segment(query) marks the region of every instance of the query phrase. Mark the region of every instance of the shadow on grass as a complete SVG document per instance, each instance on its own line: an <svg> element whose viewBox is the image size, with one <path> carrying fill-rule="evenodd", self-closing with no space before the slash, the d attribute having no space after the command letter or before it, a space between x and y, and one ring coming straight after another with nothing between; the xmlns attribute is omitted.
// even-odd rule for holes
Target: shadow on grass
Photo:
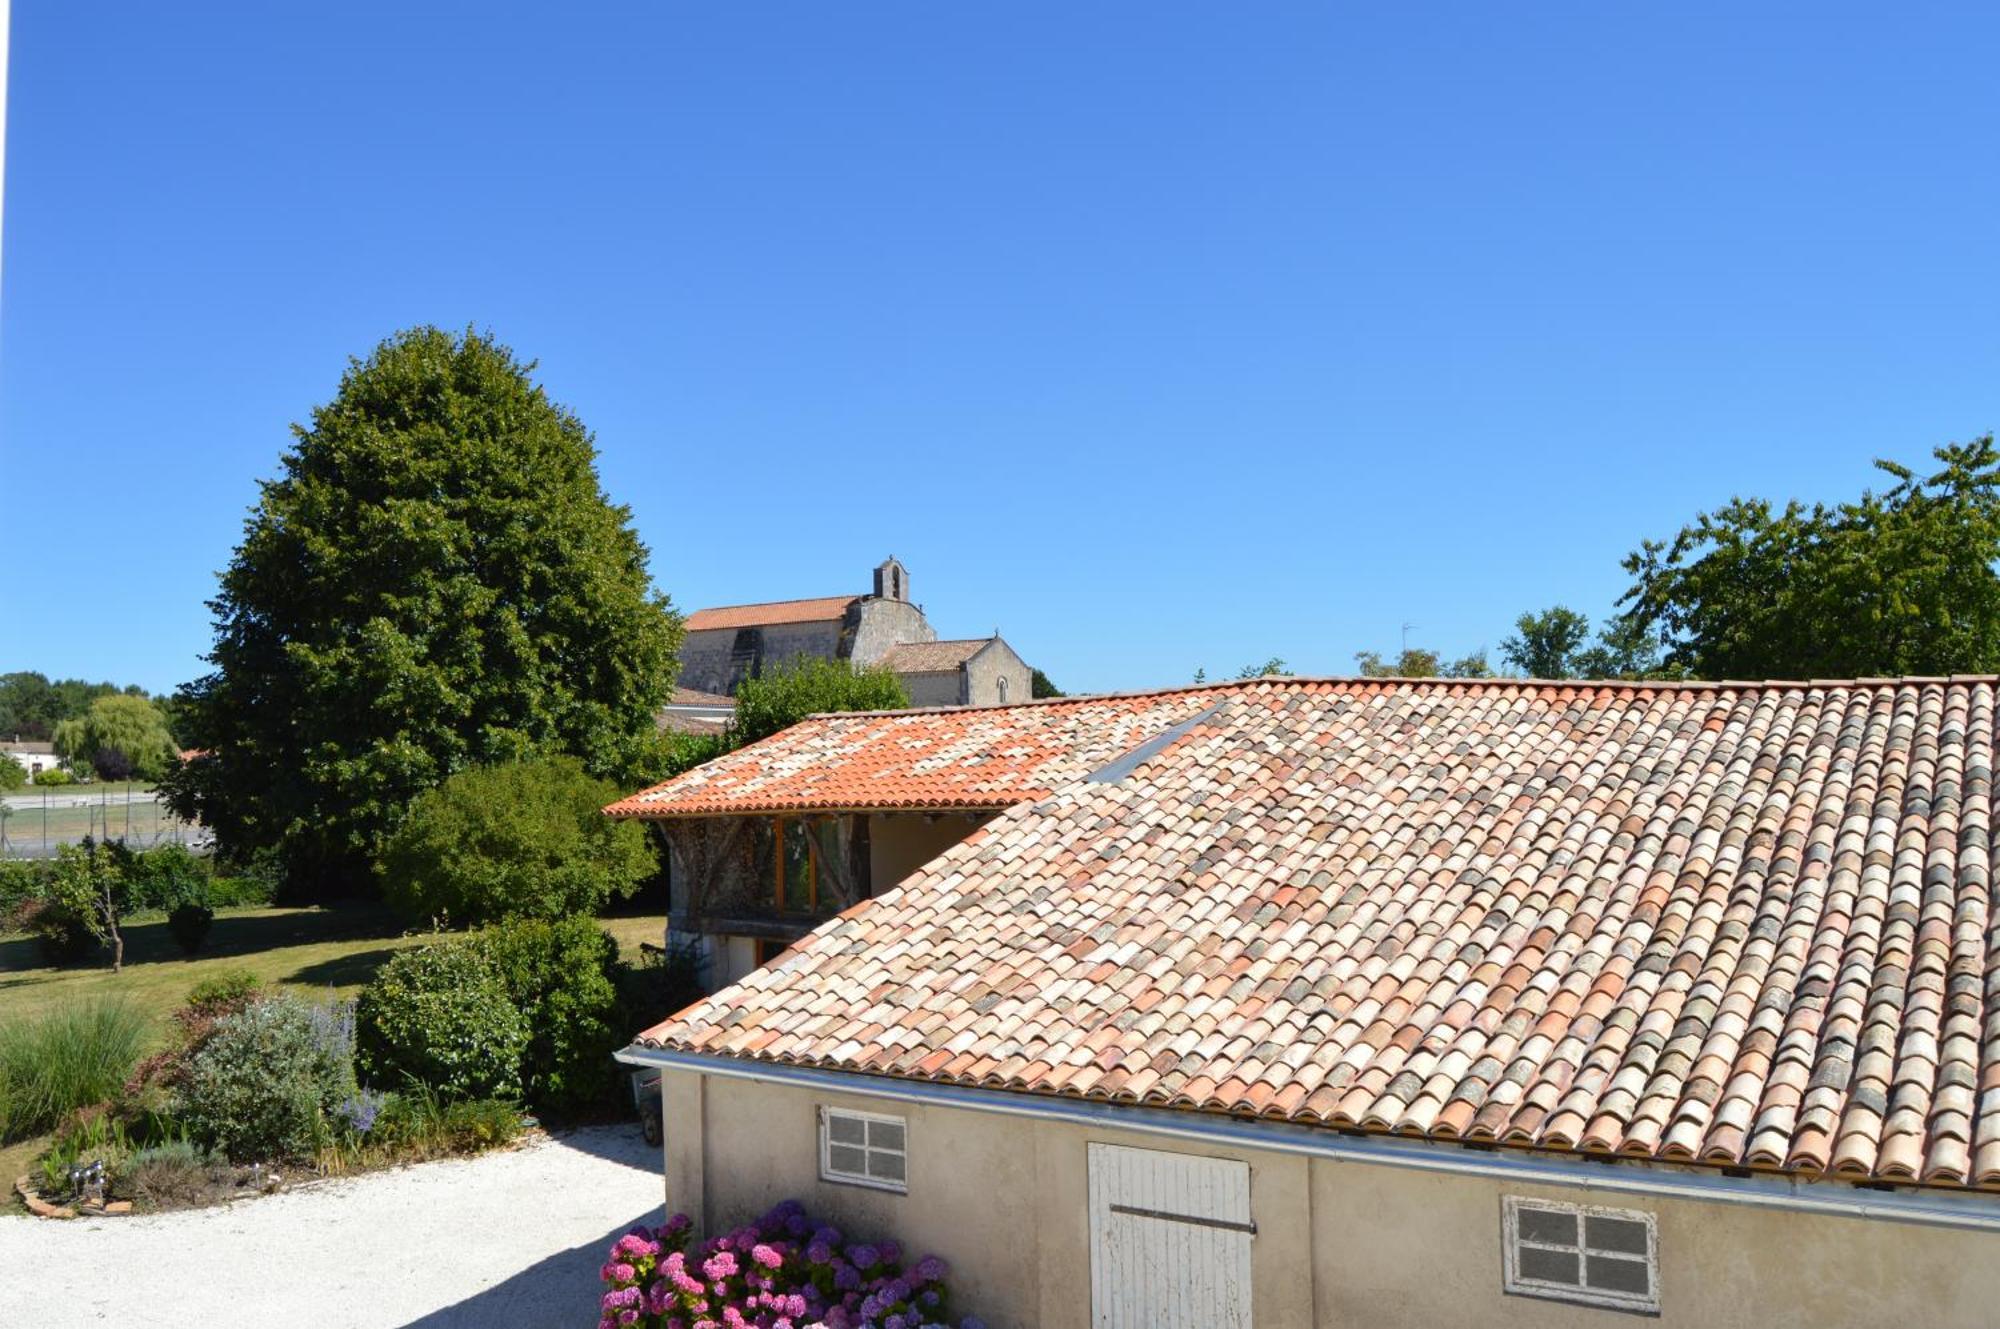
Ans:
<svg viewBox="0 0 2000 1329"><path fill-rule="evenodd" d="M656 1206L634 1214L629 1221L611 1227L604 1235L545 1258L500 1283L466 1299L410 1321L404 1329L540 1329L552 1325L589 1325L595 1323L602 1286L599 1271L612 1243L633 1227L662 1221Z"/></svg>
<svg viewBox="0 0 2000 1329"><path fill-rule="evenodd" d="M175 942L163 917L124 925L126 968L191 960L212 961L266 954L297 946L313 946L401 935L401 925L391 911L377 903L313 908L257 908L218 914L202 948L191 958ZM109 948L99 948L79 962L51 967L35 937L19 936L0 941L0 993L109 968ZM321 980L311 972L320 968L345 972L365 959L359 955L304 967L299 982L352 981L335 978ZM371 950L365 955L378 965L387 950ZM372 970L353 970L364 976Z"/></svg>
<svg viewBox="0 0 2000 1329"><path fill-rule="evenodd" d="M362 951L358 951L308 964L282 977L279 981L296 985L344 987L365 985L382 965L398 951L396 947L385 946Z"/></svg>

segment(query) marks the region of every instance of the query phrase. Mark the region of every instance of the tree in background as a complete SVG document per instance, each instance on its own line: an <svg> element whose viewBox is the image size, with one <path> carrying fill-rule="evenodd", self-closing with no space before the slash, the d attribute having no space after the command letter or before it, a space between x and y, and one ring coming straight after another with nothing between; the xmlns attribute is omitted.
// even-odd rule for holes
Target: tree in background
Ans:
<svg viewBox="0 0 2000 1329"><path fill-rule="evenodd" d="M0 675L0 736L49 741L62 721L83 716L97 699L113 696L147 697L145 690L134 684L122 688L109 682L94 683L72 678L52 681L37 671L19 671Z"/></svg>
<svg viewBox="0 0 2000 1329"><path fill-rule="evenodd" d="M1264 677L1290 677L1292 674L1285 660L1280 657L1273 656L1261 663L1245 664L1236 675L1237 680L1252 680Z"/></svg>
<svg viewBox="0 0 2000 1329"><path fill-rule="evenodd" d="M115 694L98 697L81 717L62 720L56 727L53 742L56 753L74 769L91 768L102 779L137 779L156 782L164 778L176 759L177 750L161 710L143 696Z"/></svg>
<svg viewBox="0 0 2000 1329"><path fill-rule="evenodd" d="M889 669L878 667L856 668L846 661L801 657L739 684L736 694L736 710L727 733L727 748L742 747L776 733L815 713L904 709L912 704L900 680Z"/></svg>
<svg viewBox="0 0 2000 1329"><path fill-rule="evenodd" d="M1374 651L1356 652L1357 671L1365 678L1485 678L1493 676L1484 651L1473 652L1454 661L1443 661L1437 652L1417 647L1405 647L1393 661Z"/></svg>
<svg viewBox="0 0 2000 1329"><path fill-rule="evenodd" d="M590 432L530 379L532 368L488 336L423 327L396 334L346 370L334 401L315 410L259 499L214 599L213 671L181 690L187 743L205 754L176 767L166 783L172 808L211 827L226 854L273 850L292 893L315 897L350 891L371 878L371 858L416 796L463 769L550 752L576 753L593 775L629 777L654 740L654 715L670 690L682 628L665 598L650 589L647 550L599 484Z"/></svg>
<svg viewBox="0 0 2000 1329"><path fill-rule="evenodd" d="M1040 668L1033 668L1031 672L1031 697L1035 699L1061 698L1065 695Z"/></svg>
<svg viewBox="0 0 2000 1329"><path fill-rule="evenodd" d="M720 734L659 733L653 738L634 784L650 784L664 781L737 748L774 734L815 713L905 709L911 703L898 676L881 667L855 669L849 662L799 656L738 685L735 714L729 726Z"/></svg>
<svg viewBox="0 0 2000 1329"><path fill-rule="evenodd" d="M1892 461L1875 463L1896 482L1887 490L1835 505L1736 499L1713 513L1702 513L1669 542L1648 541L1624 562L1635 582L1620 601L1636 624L1665 638L1667 664L1703 678L1856 677L1993 671L2000 661L2000 454L1991 435L1934 451L1940 468L1924 478Z"/></svg>
<svg viewBox="0 0 2000 1329"><path fill-rule="evenodd" d="M1516 635L1504 640L1500 648L1502 658L1525 677L1537 679L1566 679L1577 676L1577 658L1589 639L1590 623L1585 615L1559 604L1543 611L1523 613L1516 621Z"/></svg>
<svg viewBox="0 0 2000 1329"><path fill-rule="evenodd" d="M79 845L60 845L39 892L47 913L78 926L99 942L111 945L113 972L122 971L123 947L122 920L132 907L131 880L126 868L130 856L118 846L86 839ZM38 918L36 927L47 928L51 923Z"/></svg>
<svg viewBox="0 0 2000 1329"><path fill-rule="evenodd" d="M626 897L659 867L643 829L637 823L611 820L601 810L624 792L618 785L592 778L574 757L554 757L462 771L418 796L383 848L380 864L385 899L409 922L471 926L513 918L551 919L593 914L613 899Z"/></svg>

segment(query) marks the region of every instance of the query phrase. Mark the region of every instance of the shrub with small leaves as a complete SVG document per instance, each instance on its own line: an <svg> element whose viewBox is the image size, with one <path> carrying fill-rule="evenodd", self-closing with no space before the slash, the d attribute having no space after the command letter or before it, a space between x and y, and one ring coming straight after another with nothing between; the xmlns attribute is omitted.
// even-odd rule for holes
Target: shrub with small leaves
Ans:
<svg viewBox="0 0 2000 1329"><path fill-rule="evenodd" d="M615 941L590 918L574 917L555 922L523 921L482 930L459 942L484 957L528 1022L530 1036L523 1060L521 1083L526 1100L538 1111L562 1114L608 1100L617 1086L619 1068L612 1056L623 1042L617 1020L618 992L613 978L618 954Z"/></svg>
<svg viewBox="0 0 2000 1329"><path fill-rule="evenodd" d="M508 1098L521 1094L521 1067L530 1036L528 1022L486 957L469 947L446 943L426 945L402 952L387 963L362 994L357 1005L359 1060L366 1077L376 1085L397 1086L407 1078L428 1086L447 1098Z"/></svg>
<svg viewBox="0 0 2000 1329"><path fill-rule="evenodd" d="M336 1130L336 1113L356 1089L351 1046L342 1039L340 1017L288 994L264 998L218 1021L204 1047L193 1057L180 1098L180 1115L196 1138L238 1161L307 1157Z"/></svg>
<svg viewBox="0 0 2000 1329"><path fill-rule="evenodd" d="M193 955L200 950L213 923L214 912L205 906L193 903L184 903L174 908L168 916L167 926L177 944L186 955Z"/></svg>

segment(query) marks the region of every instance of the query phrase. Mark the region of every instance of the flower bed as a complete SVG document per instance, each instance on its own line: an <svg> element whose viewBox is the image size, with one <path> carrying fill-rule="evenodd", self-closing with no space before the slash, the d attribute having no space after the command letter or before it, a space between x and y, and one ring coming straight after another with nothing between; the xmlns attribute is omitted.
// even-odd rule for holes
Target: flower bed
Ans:
<svg viewBox="0 0 2000 1329"><path fill-rule="evenodd" d="M814 1223L796 1201L786 1201L750 1225L695 1245L688 1216L676 1215L659 1229L636 1229L615 1242L600 1273L607 1290L601 1298L601 1329L935 1329L984 1329L975 1316L951 1321L944 1261L927 1255L905 1270L897 1243L849 1241L836 1227Z"/></svg>

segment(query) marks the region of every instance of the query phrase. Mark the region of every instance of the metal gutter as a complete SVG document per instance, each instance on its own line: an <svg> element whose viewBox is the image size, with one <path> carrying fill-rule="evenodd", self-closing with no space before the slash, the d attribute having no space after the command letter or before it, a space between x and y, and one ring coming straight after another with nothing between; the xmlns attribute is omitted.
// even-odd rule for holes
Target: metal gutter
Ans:
<svg viewBox="0 0 2000 1329"><path fill-rule="evenodd" d="M1330 1161L1490 1178L1516 1184L1554 1185L1738 1206L1994 1232L2000 1232L2000 1197L1928 1188L1885 1190L1839 1181L1810 1181L1770 1175L1726 1176L1714 1171L1620 1158L1601 1161L1376 1135L1349 1134L1326 1128L936 1083L678 1052L632 1045L615 1054L620 1062L926 1105L1050 1120L1251 1150L1301 1155Z"/></svg>

